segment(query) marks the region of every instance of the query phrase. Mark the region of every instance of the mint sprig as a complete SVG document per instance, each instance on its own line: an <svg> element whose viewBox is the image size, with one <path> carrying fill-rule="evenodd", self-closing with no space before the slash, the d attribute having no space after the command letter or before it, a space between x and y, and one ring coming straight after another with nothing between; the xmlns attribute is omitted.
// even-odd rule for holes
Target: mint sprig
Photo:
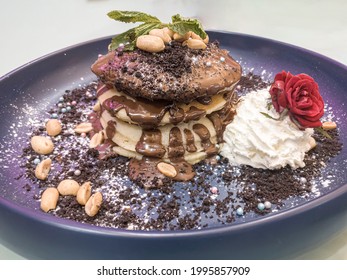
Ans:
<svg viewBox="0 0 347 280"><path fill-rule="evenodd" d="M181 17L178 13L177 15L172 16L172 23L168 25L168 28L182 35L186 34L187 32L191 31L195 33L201 37L203 39L205 39L207 35L203 28L201 24L197 19L185 18Z"/></svg>
<svg viewBox="0 0 347 280"><path fill-rule="evenodd" d="M172 23L164 23L160 21L157 17L141 12L133 11L124 11L114 10L107 14L110 18L121 22L130 23L143 22L140 25L130 29L114 37L111 42L110 47L109 45L110 50L114 50L118 48L120 44L124 44L124 50L134 50L136 44L136 40L139 36L148 34L152 29L167 27L173 31L183 35L190 31L194 32L198 35L203 39L205 39L207 35L203 28L201 24L197 19L185 18L181 17L179 14L172 16Z"/></svg>
<svg viewBox="0 0 347 280"><path fill-rule="evenodd" d="M155 23L153 22L161 23L161 21L156 17L142 12L132 11L125 11L113 10L107 14L110 18L119 21L127 23L143 22L146 23Z"/></svg>

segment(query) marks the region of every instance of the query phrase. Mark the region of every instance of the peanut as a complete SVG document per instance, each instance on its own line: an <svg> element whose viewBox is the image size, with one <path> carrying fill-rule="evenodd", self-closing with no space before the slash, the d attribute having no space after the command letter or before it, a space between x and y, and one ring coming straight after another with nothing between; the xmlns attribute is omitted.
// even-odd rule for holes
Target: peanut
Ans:
<svg viewBox="0 0 347 280"><path fill-rule="evenodd" d="M316 140L312 137L309 138L310 149L312 149L316 147L317 145Z"/></svg>
<svg viewBox="0 0 347 280"><path fill-rule="evenodd" d="M100 145L104 139L104 136L102 131L98 131L100 132L94 134L90 141L89 146L90 148L94 148Z"/></svg>
<svg viewBox="0 0 347 280"><path fill-rule="evenodd" d="M203 38L203 42L206 44L210 43L209 42L209 37L206 33L206 36L204 40Z"/></svg>
<svg viewBox="0 0 347 280"><path fill-rule="evenodd" d="M193 39L197 39L202 41L202 38L200 36L193 32L191 32L191 36L189 36Z"/></svg>
<svg viewBox="0 0 347 280"><path fill-rule="evenodd" d="M197 39L203 41L206 45L209 41L209 38L207 34L206 35L205 39L203 39L198 35L196 33L192 32L191 34L191 38L193 39Z"/></svg>
<svg viewBox="0 0 347 280"><path fill-rule="evenodd" d="M101 107L100 103L98 100L97 103L94 105L93 110L93 111L97 112L100 111Z"/></svg>
<svg viewBox="0 0 347 280"><path fill-rule="evenodd" d="M177 172L174 166L165 162L161 162L157 164L157 169L164 175L171 178L175 177L177 174Z"/></svg>
<svg viewBox="0 0 347 280"><path fill-rule="evenodd" d="M56 208L59 197L59 193L57 189L52 187L48 188L42 193L40 207L44 212L48 212L48 211Z"/></svg>
<svg viewBox="0 0 347 280"><path fill-rule="evenodd" d="M46 128L47 134L51 136L55 136L61 133L62 129L61 123L56 119L49 119L46 124Z"/></svg>
<svg viewBox="0 0 347 280"><path fill-rule="evenodd" d="M207 46L206 45L204 42L198 39L191 39L191 38L187 40L186 43L187 46L192 49L206 49Z"/></svg>
<svg viewBox="0 0 347 280"><path fill-rule="evenodd" d="M64 179L66 180L61 181L58 186L57 188L60 194L64 196L69 195L71 195L76 196L78 191L80 187L80 185L74 180L68 179Z"/></svg>
<svg viewBox="0 0 347 280"><path fill-rule="evenodd" d="M178 33L174 33L173 36L173 38L175 41L182 42L189 39L191 36L191 31L187 32L186 34L182 35Z"/></svg>
<svg viewBox="0 0 347 280"><path fill-rule="evenodd" d="M52 161L49 157L41 162L36 166L35 173L36 178L40 179L41 180L45 180L48 176L49 171L50 171Z"/></svg>
<svg viewBox="0 0 347 280"><path fill-rule="evenodd" d="M136 41L136 46L140 49L149 52L154 53L162 51L165 49L165 45L163 40L159 37L151 35L142 35L138 37Z"/></svg>
<svg viewBox="0 0 347 280"><path fill-rule="evenodd" d="M337 125L335 122L331 121L325 121L327 122L323 122L322 127L324 130L331 130L336 129Z"/></svg>
<svg viewBox="0 0 347 280"><path fill-rule="evenodd" d="M33 136L31 139L31 145L34 151L38 153L43 155L50 154L54 149L54 145L50 138L42 136Z"/></svg>
<svg viewBox="0 0 347 280"><path fill-rule="evenodd" d="M163 30L163 32L169 35L171 39L173 39L174 31L173 31L167 27L165 27L161 30Z"/></svg>
<svg viewBox="0 0 347 280"><path fill-rule="evenodd" d="M102 195L100 192L97 192L91 196L88 200L85 206L85 211L88 216L92 217L96 215L101 207L102 201L103 200Z"/></svg>
<svg viewBox="0 0 347 280"><path fill-rule="evenodd" d="M81 123L77 125L74 130L77 133L86 133L90 132L93 128L91 123Z"/></svg>
<svg viewBox="0 0 347 280"><path fill-rule="evenodd" d="M85 205L90 197L91 195L91 183L89 182L85 182L79 189L76 196L77 202L81 205Z"/></svg>
<svg viewBox="0 0 347 280"><path fill-rule="evenodd" d="M165 42L163 43L167 43L171 42L172 39L171 38L163 29L152 29L149 33L149 35L151 35L159 37Z"/></svg>

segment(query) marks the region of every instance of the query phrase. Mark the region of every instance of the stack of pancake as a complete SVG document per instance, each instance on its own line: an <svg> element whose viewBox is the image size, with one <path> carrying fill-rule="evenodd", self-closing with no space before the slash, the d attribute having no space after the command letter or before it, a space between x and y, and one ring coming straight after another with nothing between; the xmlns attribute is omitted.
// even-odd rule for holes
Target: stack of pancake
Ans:
<svg viewBox="0 0 347 280"><path fill-rule="evenodd" d="M110 144L109 152L131 158L129 166L129 177L146 187L159 186L165 178L156 168L158 162L166 162L176 168L177 175L170 179L182 181L189 180L195 175L190 165L217 154L223 139L224 128L232 119L235 113L235 106L238 99L233 90L241 75L241 68L231 57L226 50L220 49L217 43L210 43L205 50L192 50L178 42L171 42L161 53L150 53L137 49L131 52L124 52L121 48L99 57L97 61L92 65L92 70L99 78L98 99L94 115L93 127L95 133L102 134L100 147L106 142Z"/></svg>

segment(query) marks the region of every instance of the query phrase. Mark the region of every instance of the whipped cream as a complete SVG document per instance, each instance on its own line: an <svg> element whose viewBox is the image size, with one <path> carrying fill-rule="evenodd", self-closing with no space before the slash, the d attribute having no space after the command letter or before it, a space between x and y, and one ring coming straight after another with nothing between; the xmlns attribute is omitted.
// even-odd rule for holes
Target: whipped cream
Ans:
<svg viewBox="0 0 347 280"><path fill-rule="evenodd" d="M274 120L261 114L261 111L275 118L279 118L279 115L272 106L268 110L268 103L270 99L270 95L267 88L256 92L251 92L242 98L237 108L237 113L231 123L227 126L223 135L225 142L221 150L221 155L229 159L230 163L234 165L249 165L256 168L271 169L278 169L288 165L294 169L305 166L304 159L305 153L313 147L315 142L312 136L314 129L310 128L303 130L298 129L287 115L281 120Z"/></svg>

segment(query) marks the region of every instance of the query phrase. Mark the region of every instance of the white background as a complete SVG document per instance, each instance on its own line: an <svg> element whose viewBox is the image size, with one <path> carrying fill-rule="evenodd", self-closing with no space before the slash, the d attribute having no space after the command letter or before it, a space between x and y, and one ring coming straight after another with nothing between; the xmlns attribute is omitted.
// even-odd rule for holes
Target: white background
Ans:
<svg viewBox="0 0 347 280"><path fill-rule="evenodd" d="M14 69L34 59L65 47L88 40L114 34L128 29L130 25L114 22L105 15L112 9L127 10L137 10L150 13L167 22L173 14L179 13L183 16L199 18L206 29L226 30L270 38L306 48L320 53L347 65L347 0L333 0L329 1L317 0L286 1L266 0L253 1L229 0L195 0L189 1L181 0L63 0L0 0L0 77ZM345 230L337 233L324 243L317 246L299 258L337 259L347 259L347 225ZM0 244L0 259L22 258Z"/></svg>

